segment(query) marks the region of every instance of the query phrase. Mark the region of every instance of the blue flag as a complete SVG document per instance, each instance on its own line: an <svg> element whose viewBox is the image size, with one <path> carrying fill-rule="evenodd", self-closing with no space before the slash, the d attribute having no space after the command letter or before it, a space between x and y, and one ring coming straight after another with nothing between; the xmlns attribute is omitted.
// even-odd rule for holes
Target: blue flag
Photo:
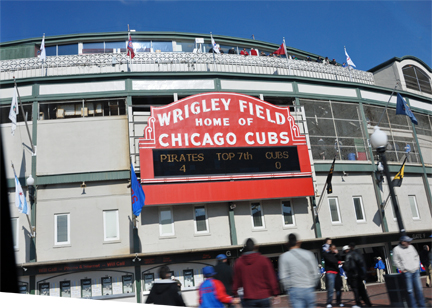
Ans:
<svg viewBox="0 0 432 308"><path fill-rule="evenodd" d="M138 217L140 215L143 205L144 207L145 201L145 194L142 188L141 184L138 180L134 171L134 169L132 163L131 164L131 190L132 196L131 194L132 202L132 210L134 215Z"/></svg>
<svg viewBox="0 0 432 308"><path fill-rule="evenodd" d="M408 105L407 103L398 92L397 94L397 99L396 114L402 114L408 116L414 124L418 125L418 122Z"/></svg>

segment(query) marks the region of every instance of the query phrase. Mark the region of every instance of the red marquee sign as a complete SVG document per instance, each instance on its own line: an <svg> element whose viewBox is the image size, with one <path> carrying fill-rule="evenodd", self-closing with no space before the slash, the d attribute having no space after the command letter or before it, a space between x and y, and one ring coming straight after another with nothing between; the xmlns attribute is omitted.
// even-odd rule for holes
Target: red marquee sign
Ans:
<svg viewBox="0 0 432 308"><path fill-rule="evenodd" d="M234 93L215 92L194 95L162 107L152 107L148 125L144 131L144 138L139 139L141 180L145 184L146 204L162 204L259 199L314 195L310 162L305 136L300 134L300 130L290 113L289 107L279 107L250 96ZM259 192L252 191L257 184Z"/></svg>

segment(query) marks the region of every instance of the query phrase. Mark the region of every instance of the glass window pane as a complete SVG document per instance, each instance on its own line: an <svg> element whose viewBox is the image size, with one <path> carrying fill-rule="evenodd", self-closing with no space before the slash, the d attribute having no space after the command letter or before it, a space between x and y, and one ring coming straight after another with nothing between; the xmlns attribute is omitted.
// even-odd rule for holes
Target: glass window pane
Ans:
<svg viewBox="0 0 432 308"><path fill-rule="evenodd" d="M161 230L162 234L171 234L173 233L172 218L171 214L171 210L162 210L160 213L160 218Z"/></svg>
<svg viewBox="0 0 432 308"><path fill-rule="evenodd" d="M83 43L83 47L82 52L84 54L89 54L104 53L104 43L102 42L98 42L96 43Z"/></svg>
<svg viewBox="0 0 432 308"><path fill-rule="evenodd" d="M206 221L206 217L205 208L203 207L196 207L195 210L195 215L197 231L198 232L207 230Z"/></svg>
<svg viewBox="0 0 432 308"><path fill-rule="evenodd" d="M307 118L307 123L309 131L310 136L322 136L327 137L332 136L336 136L335 131L335 127L332 119L312 118Z"/></svg>
<svg viewBox="0 0 432 308"><path fill-rule="evenodd" d="M360 198L353 198L355 210L357 220L364 220L363 211L361 202Z"/></svg>
<svg viewBox="0 0 432 308"><path fill-rule="evenodd" d="M416 196L409 196L410 207L411 209L413 219L414 218L419 218L419 216L416 202L415 197Z"/></svg>
<svg viewBox="0 0 432 308"><path fill-rule="evenodd" d="M329 199L329 203L331 216L332 222L338 222L340 221L339 216L337 205L337 203L336 199L332 198L333 199Z"/></svg>
<svg viewBox="0 0 432 308"><path fill-rule="evenodd" d="M339 103L332 103L332 109L334 117L334 118L339 119L343 119L348 120L352 119L353 120L359 120L358 106L354 105L355 104Z"/></svg>
<svg viewBox="0 0 432 308"><path fill-rule="evenodd" d="M92 296L92 284L91 279L82 279L81 282L81 297L84 298L91 298Z"/></svg>
<svg viewBox="0 0 432 308"><path fill-rule="evenodd" d="M338 136L345 137L363 137L361 126L361 122L354 120L349 121L343 120L335 120L336 131L337 131Z"/></svg>
<svg viewBox="0 0 432 308"><path fill-rule="evenodd" d="M158 52L158 50L161 52L172 52L172 43L171 41L167 42L154 42L153 40L152 44L154 52Z"/></svg>
<svg viewBox="0 0 432 308"><path fill-rule="evenodd" d="M289 201L284 201L282 205L283 207L284 223L285 225L289 225L293 224L293 216L291 204Z"/></svg>
<svg viewBox="0 0 432 308"><path fill-rule="evenodd" d="M105 42L105 53L113 53L113 49L120 49L120 52L126 52L126 46L127 42L125 41L120 41L118 42ZM133 42L134 46L135 48L135 42Z"/></svg>
<svg viewBox="0 0 432 308"><path fill-rule="evenodd" d="M46 52L46 56L56 56L57 54L57 47L56 45L54 46L48 46L45 48Z"/></svg>
<svg viewBox="0 0 432 308"><path fill-rule="evenodd" d="M254 227L263 227L263 225L261 207L260 203L252 203L251 205L252 209L253 223Z"/></svg>
<svg viewBox="0 0 432 308"><path fill-rule="evenodd" d="M373 128L374 126L378 124L378 120L379 121L384 110L384 109L385 108L366 105L364 105L364 109L365 117L369 127ZM385 127L389 127L389 123L386 114L384 114L381 120L380 124L380 128Z"/></svg>
<svg viewBox="0 0 432 308"><path fill-rule="evenodd" d="M106 239L113 239L118 238L117 229L118 231L118 218L117 220L118 211L116 210L114 211L105 211L105 235Z"/></svg>
<svg viewBox="0 0 432 308"><path fill-rule="evenodd" d="M61 297L71 297L71 288L70 281L63 281L61 282L60 283L60 287Z"/></svg>
<svg viewBox="0 0 432 308"><path fill-rule="evenodd" d="M57 218L57 242L60 243L64 242L68 242L68 216L66 215L57 215L56 220Z"/></svg>
<svg viewBox="0 0 432 308"><path fill-rule="evenodd" d="M112 281L111 277L103 277L105 278L101 278L102 286L102 295L111 295L112 293Z"/></svg>
<svg viewBox="0 0 432 308"><path fill-rule="evenodd" d="M11 221L12 232L13 238L13 244L14 248L18 248L17 227L18 222L18 218L12 218Z"/></svg>
<svg viewBox="0 0 432 308"><path fill-rule="evenodd" d="M306 117L311 118L332 118L332 114L330 106L330 103L327 101L318 101L300 100L300 105L306 106L305 107L305 109Z"/></svg>
<svg viewBox="0 0 432 308"><path fill-rule="evenodd" d="M59 45L58 48L58 55L77 55L78 53L78 44L70 44L68 45Z"/></svg>
<svg viewBox="0 0 432 308"><path fill-rule="evenodd" d="M135 51L138 52L150 52L151 50L151 42L149 41L133 41L133 46Z"/></svg>

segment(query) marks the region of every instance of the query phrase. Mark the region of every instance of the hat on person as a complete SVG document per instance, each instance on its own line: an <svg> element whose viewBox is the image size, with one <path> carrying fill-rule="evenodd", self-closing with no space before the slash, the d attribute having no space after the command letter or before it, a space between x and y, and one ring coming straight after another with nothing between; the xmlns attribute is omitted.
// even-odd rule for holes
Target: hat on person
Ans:
<svg viewBox="0 0 432 308"><path fill-rule="evenodd" d="M377 260L381 260L381 256L380 258L378 255Z"/></svg>
<svg viewBox="0 0 432 308"><path fill-rule="evenodd" d="M343 246L342 250L345 251L345 250L349 250L351 248L347 245Z"/></svg>
<svg viewBox="0 0 432 308"><path fill-rule="evenodd" d="M413 239L406 235L405 235L400 238L400 242L404 241L405 242L411 242Z"/></svg>
<svg viewBox="0 0 432 308"><path fill-rule="evenodd" d="M222 260L227 259L226 255L224 254L220 254L215 258L218 260Z"/></svg>
<svg viewBox="0 0 432 308"><path fill-rule="evenodd" d="M213 266L207 266L202 269L202 271L204 276L206 277L210 277L215 275L217 273L214 270Z"/></svg>

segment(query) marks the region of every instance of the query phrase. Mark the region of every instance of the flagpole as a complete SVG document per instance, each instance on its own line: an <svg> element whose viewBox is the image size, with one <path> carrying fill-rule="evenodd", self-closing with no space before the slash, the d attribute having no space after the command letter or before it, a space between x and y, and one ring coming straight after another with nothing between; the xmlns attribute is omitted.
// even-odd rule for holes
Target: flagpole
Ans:
<svg viewBox="0 0 432 308"><path fill-rule="evenodd" d="M44 66L45 60L43 57L42 60L41 74L43 77L44 73ZM45 36L45 32L43 35L43 41L42 39L43 45L44 51L45 49L45 41L44 43ZM42 58L42 53L41 52L41 56Z"/></svg>
<svg viewBox="0 0 432 308"><path fill-rule="evenodd" d="M129 55L128 60L128 70L130 70L131 54L132 53L128 52ZM129 44L130 35L130 31L129 24L128 25L128 31L127 44ZM126 49L127 51L128 49L128 45Z"/></svg>
<svg viewBox="0 0 432 308"><path fill-rule="evenodd" d="M349 72L350 80L350 82L352 82L352 78L350 66L348 62L348 58L346 61L347 61L346 64L347 62L347 67ZM344 50L346 57L347 55L346 50L346 46L344 46Z"/></svg>
<svg viewBox="0 0 432 308"><path fill-rule="evenodd" d="M30 141L32 149L32 155L34 156L36 155L34 146L32 140L29 130L27 120L24 111L22 103L20 97L18 89L16 82L15 77L13 77L14 79L14 85L17 92L19 104L20 104L21 110L25 123L27 131Z"/></svg>
<svg viewBox="0 0 432 308"><path fill-rule="evenodd" d="M285 38L283 36L283 46L286 57L288 64L289 71L289 75L291 75L291 64L289 59L288 58L287 50L285 42Z"/></svg>
<svg viewBox="0 0 432 308"><path fill-rule="evenodd" d="M212 32L210 32L211 36L211 41L212 49L213 57L214 71L216 71L215 64L215 49L214 51L215 46L213 46L213 42L214 42L212 35Z"/></svg>
<svg viewBox="0 0 432 308"><path fill-rule="evenodd" d="M386 105L384 110L383 111L377 124L378 127L384 115L386 110L387 110L389 103L395 91L398 86L399 82L396 82L396 85L392 92L390 97Z"/></svg>
<svg viewBox="0 0 432 308"><path fill-rule="evenodd" d="M25 214L27 218L27 220L29 224L30 229L31 237L35 237L35 235L33 231L33 228L30 221L29 217L27 213L25 213ZM14 173L14 177L17 178L13 163L11 160L11 165ZM31 210L31 204L29 204L30 208ZM17 188L18 187L15 187L15 191ZM24 197L25 199L25 194Z"/></svg>

